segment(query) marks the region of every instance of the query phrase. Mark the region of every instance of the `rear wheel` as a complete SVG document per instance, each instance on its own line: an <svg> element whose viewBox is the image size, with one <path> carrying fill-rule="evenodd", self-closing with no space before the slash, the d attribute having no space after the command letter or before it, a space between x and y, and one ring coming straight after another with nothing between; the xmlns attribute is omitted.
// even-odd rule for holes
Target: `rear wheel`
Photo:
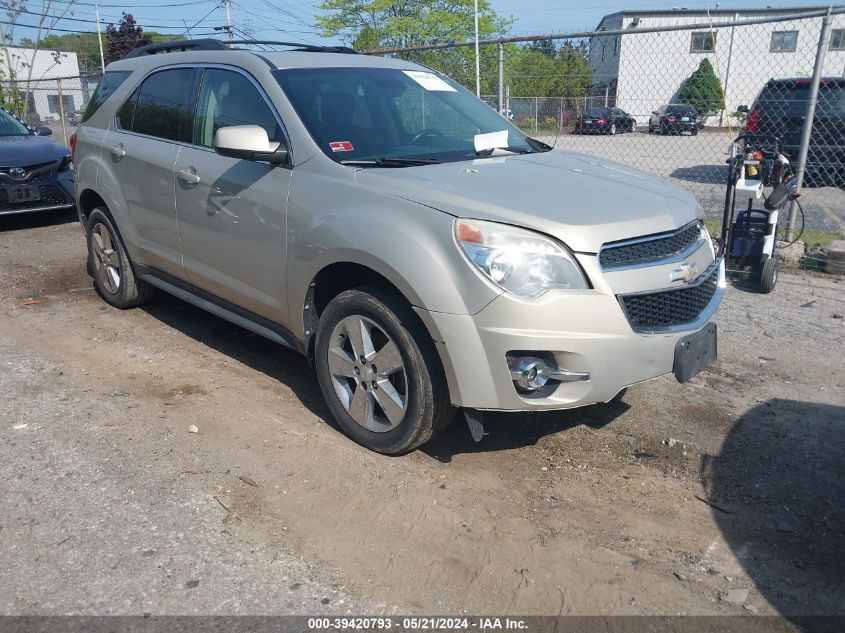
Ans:
<svg viewBox="0 0 845 633"><path fill-rule="evenodd" d="M609 134L611 135L615 135L617 132L616 124L614 123L612 123L609 129Z"/></svg>
<svg viewBox="0 0 845 633"><path fill-rule="evenodd" d="M361 445L382 454L401 454L416 449L448 425L454 413L449 401L445 377L433 344L414 313L395 295L374 286L343 291L329 303L321 316L316 333L315 362L321 389L333 416L346 434Z"/></svg>
<svg viewBox="0 0 845 633"><path fill-rule="evenodd" d="M772 292L777 282L779 265L776 257L769 257L763 264L760 277L760 289L761 293L767 294Z"/></svg>
<svg viewBox="0 0 845 633"><path fill-rule="evenodd" d="M137 306L147 301L154 292L154 288L145 282L137 278L127 253L113 222L104 206L93 210L89 217L87 227L88 259L88 268L94 279L95 288L103 300L115 307L123 309Z"/></svg>
<svg viewBox="0 0 845 633"><path fill-rule="evenodd" d="M629 128L629 132L633 133L636 132L637 128L637 124L635 120L631 120Z"/></svg>
<svg viewBox="0 0 845 633"><path fill-rule="evenodd" d="M661 124L660 127L660 133L663 135L667 135L669 132L667 127L665 124Z"/></svg>

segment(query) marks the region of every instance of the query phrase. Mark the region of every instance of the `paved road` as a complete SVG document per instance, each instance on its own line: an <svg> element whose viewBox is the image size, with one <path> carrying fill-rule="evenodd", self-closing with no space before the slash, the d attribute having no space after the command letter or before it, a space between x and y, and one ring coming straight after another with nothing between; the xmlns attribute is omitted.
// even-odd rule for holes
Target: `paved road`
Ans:
<svg viewBox="0 0 845 633"><path fill-rule="evenodd" d="M727 135L720 132L703 132L695 136L666 136L649 134L642 129L634 133L619 134L615 136L565 134L558 136L539 136L541 140L558 148L581 152L618 161L672 180L692 192L698 199L709 216L721 218L724 202L726 169L725 165L729 142ZM834 187L806 187L802 199L808 228L845 233L845 190Z"/></svg>

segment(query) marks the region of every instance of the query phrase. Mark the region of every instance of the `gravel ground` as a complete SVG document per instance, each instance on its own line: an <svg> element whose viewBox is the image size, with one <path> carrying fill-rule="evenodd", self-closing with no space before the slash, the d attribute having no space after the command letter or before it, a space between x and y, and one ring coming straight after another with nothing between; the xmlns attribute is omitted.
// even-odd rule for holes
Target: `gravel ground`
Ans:
<svg viewBox="0 0 845 633"><path fill-rule="evenodd" d="M97 298L85 273L82 235L77 224L66 217L0 218L0 476L6 484L0 488L0 614L154 614L389 613L614 614L845 614L845 384L842 371L845 337L845 282L836 277L784 274L773 295L763 296L732 285L718 316L721 355L716 365L684 386L666 377L635 386L617 403L558 413L490 415L485 440L474 444L460 421L424 449L398 459L379 456L350 443L331 423L312 372L301 357L165 295L139 310L115 311Z"/></svg>

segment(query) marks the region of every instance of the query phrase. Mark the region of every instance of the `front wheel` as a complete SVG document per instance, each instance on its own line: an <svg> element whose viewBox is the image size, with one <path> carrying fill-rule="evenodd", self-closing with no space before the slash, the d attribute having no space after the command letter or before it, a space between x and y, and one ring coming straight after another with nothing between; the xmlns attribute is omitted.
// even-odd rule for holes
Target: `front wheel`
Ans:
<svg viewBox="0 0 845 633"><path fill-rule="evenodd" d="M767 294L772 292L777 282L779 265L776 257L768 257L765 261L762 267L760 278L760 293Z"/></svg>
<svg viewBox="0 0 845 633"><path fill-rule="evenodd" d="M400 298L379 288L364 287L343 292L329 302L320 318L316 333L315 362L321 389L333 416L345 433L362 446L383 454L402 454L418 448L447 426L454 413L450 403L444 374L432 342L416 316Z"/></svg>

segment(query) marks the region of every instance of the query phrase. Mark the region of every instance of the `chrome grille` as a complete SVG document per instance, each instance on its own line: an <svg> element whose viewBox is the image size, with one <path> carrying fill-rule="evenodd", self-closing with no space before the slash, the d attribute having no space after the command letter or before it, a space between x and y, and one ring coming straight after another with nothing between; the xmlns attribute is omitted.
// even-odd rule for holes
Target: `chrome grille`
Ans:
<svg viewBox="0 0 845 633"><path fill-rule="evenodd" d="M683 227L674 233L660 235L649 238L621 243L617 245L610 244L603 247L600 252L599 259L602 268L610 268L637 265L661 260L680 255L697 243L702 236L701 223L697 221Z"/></svg>
<svg viewBox="0 0 845 633"><path fill-rule="evenodd" d="M716 292L719 280L720 260L716 260L710 268L691 285L648 293L622 295L618 298L633 329L643 331L679 326L695 322L709 305Z"/></svg>

